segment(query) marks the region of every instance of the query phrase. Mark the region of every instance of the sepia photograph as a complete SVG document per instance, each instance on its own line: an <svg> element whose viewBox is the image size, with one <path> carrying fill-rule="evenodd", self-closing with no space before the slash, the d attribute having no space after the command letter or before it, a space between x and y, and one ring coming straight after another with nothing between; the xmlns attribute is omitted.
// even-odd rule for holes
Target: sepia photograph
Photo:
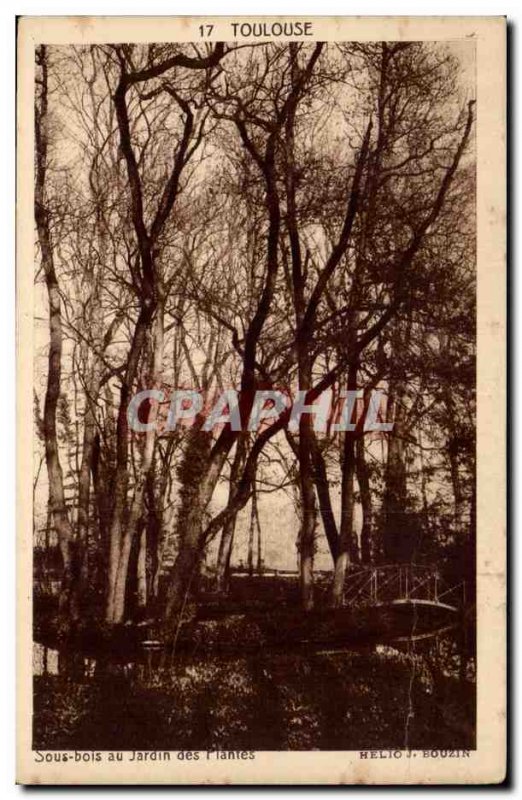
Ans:
<svg viewBox="0 0 522 800"><path fill-rule="evenodd" d="M183 35L157 39L90 37L90 22L76 17L82 40L36 37L30 42L33 111L24 120L32 146L27 225L28 259L19 265L31 286L25 320L30 350L23 368L29 388L32 418L22 420L31 451L24 482L32 528L23 537L32 646L28 773L58 775L65 764L80 769L124 760L128 769L162 763L164 782L212 782L212 765L221 761L232 775L266 753L356 753L359 771L390 761L457 759L465 771L477 753L477 574L477 459L489 458L477 445L477 176L478 89L476 36L353 36L349 25L323 39L307 20L242 18L217 27L206 19L178 20ZM199 762L198 780L178 774L182 762ZM353 782L338 762L325 782Z"/></svg>

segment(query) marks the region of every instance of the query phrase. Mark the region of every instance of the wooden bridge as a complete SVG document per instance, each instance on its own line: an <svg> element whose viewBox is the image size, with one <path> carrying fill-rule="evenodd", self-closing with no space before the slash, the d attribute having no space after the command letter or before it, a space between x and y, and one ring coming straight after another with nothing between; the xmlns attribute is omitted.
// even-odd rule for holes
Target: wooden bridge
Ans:
<svg viewBox="0 0 522 800"><path fill-rule="evenodd" d="M464 581L448 587L437 570L430 566L413 564L392 564L358 568L351 570L346 577L344 597L344 603L348 606L395 606L399 605L418 606L426 606L451 612L457 612L464 606L466 599Z"/></svg>

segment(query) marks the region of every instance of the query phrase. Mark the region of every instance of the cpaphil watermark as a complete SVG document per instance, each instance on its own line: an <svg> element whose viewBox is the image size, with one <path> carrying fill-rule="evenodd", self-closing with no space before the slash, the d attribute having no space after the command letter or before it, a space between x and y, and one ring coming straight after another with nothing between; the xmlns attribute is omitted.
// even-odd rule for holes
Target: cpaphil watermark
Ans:
<svg viewBox="0 0 522 800"><path fill-rule="evenodd" d="M171 390L155 388L149 388L138 392L128 404L127 418L130 429L138 434L150 431L167 432L183 427L199 426L204 432L217 431L228 425L233 431L256 432L278 422L284 414L284 424L292 432L298 432L302 415L309 415L312 419L312 426L317 433L354 431L375 432L391 432L395 423L386 421L386 397L381 390L373 390L365 394L362 389L341 391L334 396L330 388L309 402L310 391L297 390L294 395L285 390L273 389L259 389L252 393L243 393L235 389L226 389L218 393L206 393L188 388Z"/></svg>

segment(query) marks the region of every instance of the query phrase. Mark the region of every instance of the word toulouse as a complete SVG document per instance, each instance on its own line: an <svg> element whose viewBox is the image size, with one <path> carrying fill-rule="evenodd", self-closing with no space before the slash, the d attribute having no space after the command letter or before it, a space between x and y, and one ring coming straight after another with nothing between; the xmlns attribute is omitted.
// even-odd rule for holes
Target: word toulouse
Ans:
<svg viewBox="0 0 522 800"><path fill-rule="evenodd" d="M332 406L332 390L325 390L313 403L307 403L307 392L299 389L293 402L289 394L279 390L257 390L249 403L241 402L239 393L233 389L226 390L205 402L201 392L189 389L172 391L171 398L161 389L147 389L136 394L129 404L127 411L127 417L130 428L137 433L160 430L173 431L178 425L189 426L204 418L202 429L207 432L228 424L233 431L244 430L242 419L246 421L246 430L254 431L280 420L293 432L297 432L302 414L313 415L313 427L316 432L326 432L330 424L332 431L354 431L358 425L366 431L391 431L394 424L380 421L383 402L382 391L372 390L369 401L356 423L351 420L358 400L363 398L363 389L340 391L340 399ZM161 415L157 413L158 407L168 402L168 412L166 421L161 421ZM156 412L152 414L153 402L156 406Z"/></svg>
<svg viewBox="0 0 522 800"><path fill-rule="evenodd" d="M237 22L230 23L232 28L234 37L256 37L260 38L279 37L290 37L313 36L312 22L297 22L250 23L244 22Z"/></svg>

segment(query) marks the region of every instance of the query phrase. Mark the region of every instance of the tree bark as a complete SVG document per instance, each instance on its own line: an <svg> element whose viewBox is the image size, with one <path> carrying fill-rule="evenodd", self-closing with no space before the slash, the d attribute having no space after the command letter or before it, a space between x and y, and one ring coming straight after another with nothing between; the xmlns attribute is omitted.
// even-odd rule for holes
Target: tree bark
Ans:
<svg viewBox="0 0 522 800"><path fill-rule="evenodd" d="M217 592L228 592L230 561L237 517L237 514L233 514L224 526L220 541L217 563L215 587ZM241 469L244 462L246 447L246 442L244 437L239 437L237 441L235 453L231 468L229 488L229 503L233 502L236 491Z"/></svg>
<svg viewBox="0 0 522 800"><path fill-rule="evenodd" d="M314 478L319 504L320 512L326 537L334 565L338 554L339 544L339 535L331 501L327 471L325 461L318 444L315 435L312 447L312 456L314 471Z"/></svg>
<svg viewBox="0 0 522 800"><path fill-rule="evenodd" d="M165 605L164 622L165 637L170 640L174 637L193 584L198 575L198 568L205 544L205 533L203 525L204 515L224 465L227 453L224 453L202 467L204 472L196 486L191 489L190 503L186 503L183 515L178 524L181 537L179 549L170 578Z"/></svg>
<svg viewBox="0 0 522 800"><path fill-rule="evenodd" d="M368 468L366 460L364 437L359 435L356 442L356 472L361 501L362 513L361 544L361 561L366 564L373 563L375 556L373 538L372 499Z"/></svg>
<svg viewBox="0 0 522 800"><path fill-rule="evenodd" d="M153 464L154 451L156 442L156 428L145 431L145 440L141 464L136 479L134 494L124 532L122 534L118 557L118 562L115 572L111 622L121 622L124 618L126 587L130 556L132 545L138 529L143 512L145 491L147 479ZM162 372L164 334L163 317L163 307L159 303L154 322L154 333L152 373L154 386L160 381ZM158 408L157 404L150 404L147 422L151 424L156 422ZM146 535L145 530L142 535L146 549Z"/></svg>
<svg viewBox="0 0 522 800"><path fill-rule="evenodd" d="M350 563L355 563L359 560L358 546L353 527L354 519L354 488L355 466L355 432L345 430L343 443L341 494L341 517L338 552L335 564L334 576L331 597L331 606L336 607L342 606L343 601L344 587L347 568ZM355 363L349 366L347 385L348 391L355 391L357 383L357 367Z"/></svg>
<svg viewBox="0 0 522 800"><path fill-rule="evenodd" d="M121 621L124 607L124 595L123 568L128 562L130 547L129 537L124 538L123 523L127 500L128 476L128 444L129 434L127 416L127 411L133 385L137 374L139 361L154 311L154 305L150 302L143 305L136 324L124 378L121 386L116 435L116 467L112 492L113 496L113 503L109 533L109 573L106 614L106 620L110 625Z"/></svg>
<svg viewBox="0 0 522 800"><path fill-rule="evenodd" d="M146 608L148 600L147 562L147 526L143 524L139 539L139 544L137 562L137 604L139 609Z"/></svg>

